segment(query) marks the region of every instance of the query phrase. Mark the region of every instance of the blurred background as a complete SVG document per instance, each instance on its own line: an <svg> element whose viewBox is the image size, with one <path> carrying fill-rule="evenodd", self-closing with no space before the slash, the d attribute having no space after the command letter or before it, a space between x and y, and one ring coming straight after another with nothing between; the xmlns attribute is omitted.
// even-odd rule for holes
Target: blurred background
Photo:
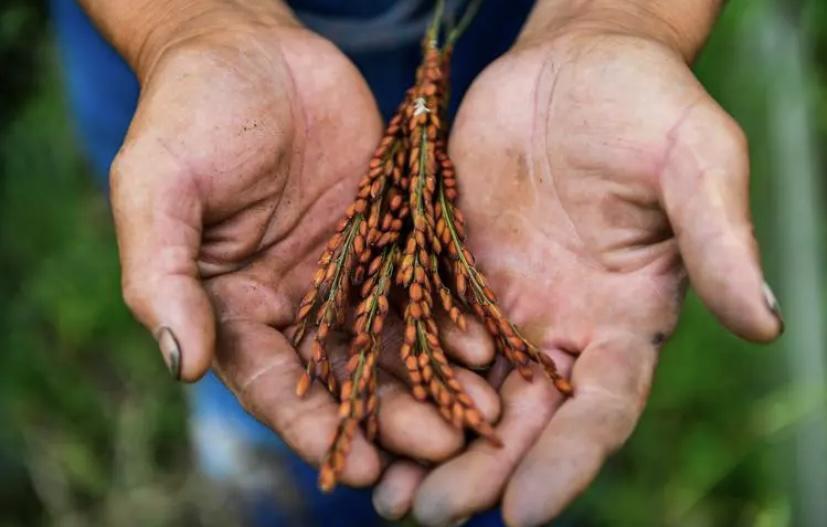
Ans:
<svg viewBox="0 0 827 527"><path fill-rule="evenodd" d="M769 279L780 298L787 324L785 336L771 346L753 346L728 335L690 293L676 336L664 349L650 402L636 433L567 514L574 526L822 526L827 524L827 341L827 284L824 274L827 257L827 180L827 1L731 0L695 70L706 87L744 127L751 143L754 218ZM189 440L186 389L170 381L151 338L135 323L121 302L115 240L105 196L92 180L89 161L80 153L64 92L59 56L45 1L3 0L0 10L0 526L59 525L235 525L233 499L198 472Z"/></svg>

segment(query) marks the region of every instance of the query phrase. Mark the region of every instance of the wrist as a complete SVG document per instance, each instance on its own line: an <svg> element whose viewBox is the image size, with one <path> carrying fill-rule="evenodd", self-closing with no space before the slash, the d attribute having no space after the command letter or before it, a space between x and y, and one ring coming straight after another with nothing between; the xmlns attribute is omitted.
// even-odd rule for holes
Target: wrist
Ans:
<svg viewBox="0 0 827 527"><path fill-rule="evenodd" d="M580 32L608 32L641 37L657 41L679 53L687 63L691 63L703 45L719 13L723 0L700 0L689 2L670 0L539 0L536 5L518 40L521 44L545 40L565 33Z"/></svg>
<svg viewBox="0 0 827 527"><path fill-rule="evenodd" d="M273 0L79 0L107 38L130 65L142 83L157 60L166 49L189 40L225 32L296 27L298 23L289 9L280 1Z"/></svg>

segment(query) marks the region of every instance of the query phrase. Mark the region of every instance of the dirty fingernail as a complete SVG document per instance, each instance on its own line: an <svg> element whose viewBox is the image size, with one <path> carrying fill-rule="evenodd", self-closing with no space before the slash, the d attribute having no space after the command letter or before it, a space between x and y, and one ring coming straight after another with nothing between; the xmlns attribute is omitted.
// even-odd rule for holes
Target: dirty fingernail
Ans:
<svg viewBox="0 0 827 527"><path fill-rule="evenodd" d="M783 334L785 327L784 319L777 299L769 285L764 281L763 287L763 291L765 302L769 310L771 311L778 321L780 325L779 334Z"/></svg>
<svg viewBox="0 0 827 527"><path fill-rule="evenodd" d="M452 527L460 527L465 524L470 520L470 516L466 517L465 517L458 520L452 524Z"/></svg>
<svg viewBox="0 0 827 527"><path fill-rule="evenodd" d="M161 327L156 333L156 339L168 369L172 377L176 380L180 380L181 374L181 352L177 340L171 330L167 327Z"/></svg>

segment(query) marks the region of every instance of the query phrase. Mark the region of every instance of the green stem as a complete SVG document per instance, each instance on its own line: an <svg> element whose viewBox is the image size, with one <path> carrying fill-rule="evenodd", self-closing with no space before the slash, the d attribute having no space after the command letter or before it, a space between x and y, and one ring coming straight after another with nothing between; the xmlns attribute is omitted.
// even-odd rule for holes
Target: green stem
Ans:
<svg viewBox="0 0 827 527"><path fill-rule="evenodd" d="M346 239L343 243L339 257L337 261L336 268L325 305L323 317L327 318L333 308L335 297L341 282L342 269L346 260L352 243L358 230L359 225L363 219L361 214L357 214L353 219L347 235ZM311 376L312 365L315 361L311 358L306 365L306 372ZM307 318L304 322L305 325L299 329L299 335L303 335L306 325Z"/></svg>
<svg viewBox="0 0 827 527"><path fill-rule="evenodd" d="M471 0L468 5L461 19L448 34L444 48L447 49L451 49L456 42L466 30L478 12L482 4L482 0Z"/></svg>
<svg viewBox="0 0 827 527"><path fill-rule="evenodd" d="M444 196L444 187L440 182L440 201L446 221L446 225L450 232L454 244L460 259L468 272L471 284L474 289L475 298L477 303L487 305L490 303L482 288L478 283L475 277L476 271L467 261L462 250L462 246L453 224L453 219L451 212ZM530 354L534 357L539 353L538 349L529 341L523 336L516 325L509 321L508 323L516 335L525 343Z"/></svg>
<svg viewBox="0 0 827 527"><path fill-rule="evenodd" d="M392 275L394 255L396 250L396 244L390 248L386 248L383 255L383 259L386 259L385 265L381 271L380 280L378 281L376 290L372 296L372 301L366 319L365 329L369 330L378 307L378 298L383 295L387 287L388 277ZM361 377L364 366L366 350L371 348L376 345L371 335L371 341L368 348L361 350L357 367L351 378L353 385L350 398L352 408L355 402L357 393L357 385L358 381ZM374 363L374 376L376 371L376 363Z"/></svg>
<svg viewBox="0 0 827 527"><path fill-rule="evenodd" d="M358 225L362 220L362 215L356 215L353 219L348 232L347 238L343 244L342 249L337 262L337 266L326 302L324 316L327 317L333 300L340 283L340 278L342 267L346 259L349 248L358 229ZM306 316L298 327L293 338L294 345L298 346L303 337L307 327L307 322L319 307L317 298L310 313ZM307 363L306 370L309 375L311 368L312 360Z"/></svg>
<svg viewBox="0 0 827 527"><path fill-rule="evenodd" d="M427 337L425 336L425 332L420 321L416 321L417 332L417 336L419 343L419 347L428 357L432 365L437 365L438 363L433 358L431 349L427 341ZM445 378L442 374L439 368L433 367L433 372L440 380L443 384L447 386L447 382Z"/></svg>
<svg viewBox="0 0 827 527"><path fill-rule="evenodd" d="M325 314L326 315L336 294L341 281L341 272L356 234L358 231L359 225L363 219L361 214L357 214L354 218L338 259L333 279L327 300L328 304Z"/></svg>
<svg viewBox="0 0 827 527"><path fill-rule="evenodd" d="M376 290L371 299L371 303L366 320L365 329L370 328L378 306L378 298L384 295L388 280L393 271L393 261L397 247L395 243L392 247L385 249L383 256L385 263L383 268L380 272L380 278L377 284Z"/></svg>
<svg viewBox="0 0 827 527"><path fill-rule="evenodd" d="M422 197L423 189L424 189L427 155L427 130L425 126L421 126L420 154L417 186L416 191L416 209L419 214L424 214L424 207Z"/></svg>
<svg viewBox="0 0 827 527"><path fill-rule="evenodd" d="M362 371L364 367L365 359L365 354L364 350L360 352L359 361L357 367L354 372L351 378L353 385L349 399L351 406L350 412L352 416L354 406L356 401L357 391L358 393L357 387L358 381L361 377ZM371 342L369 346L373 346L373 342Z"/></svg>
<svg viewBox="0 0 827 527"><path fill-rule="evenodd" d="M440 27L444 14L445 0L436 0L433 18L426 34L427 36L428 45L432 45L436 47L439 35Z"/></svg>
<svg viewBox="0 0 827 527"><path fill-rule="evenodd" d="M468 277L474 291L476 302L482 305L486 305L490 303L483 290L476 279L476 271L468 262L464 255L463 248L453 223L453 217L444 195L444 187L441 181L439 190L440 196L440 202L446 222L446 225L449 230L451 237L459 258L468 272Z"/></svg>

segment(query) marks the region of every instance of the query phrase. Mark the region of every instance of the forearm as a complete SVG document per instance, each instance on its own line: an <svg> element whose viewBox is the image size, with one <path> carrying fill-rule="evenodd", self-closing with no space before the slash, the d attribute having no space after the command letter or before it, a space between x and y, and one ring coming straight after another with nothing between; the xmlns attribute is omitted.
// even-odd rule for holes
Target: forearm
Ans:
<svg viewBox="0 0 827 527"><path fill-rule="evenodd" d="M520 38L521 42L531 40L566 29L603 30L641 35L661 41L681 53L687 62L691 62L703 45L716 19L725 0L538 0Z"/></svg>
<svg viewBox="0 0 827 527"><path fill-rule="evenodd" d="M280 0L78 0L102 32L140 77L145 73L163 50L170 45L203 33L236 25L251 24L295 25L295 21L289 8Z"/></svg>

